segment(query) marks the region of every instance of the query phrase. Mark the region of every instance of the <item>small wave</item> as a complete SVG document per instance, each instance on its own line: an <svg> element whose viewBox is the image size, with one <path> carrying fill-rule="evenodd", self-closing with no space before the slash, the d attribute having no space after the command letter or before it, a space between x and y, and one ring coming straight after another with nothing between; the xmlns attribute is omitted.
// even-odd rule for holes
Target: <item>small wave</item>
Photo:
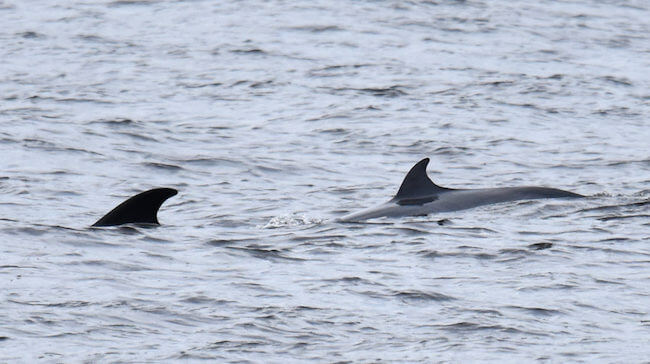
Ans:
<svg viewBox="0 0 650 364"><path fill-rule="evenodd" d="M394 85L396 86L392 86L384 88L367 88L357 89L357 91L380 97L396 97L406 95L408 94L403 90L404 86Z"/></svg>
<svg viewBox="0 0 650 364"><path fill-rule="evenodd" d="M42 302L28 301L23 301L11 299L7 300L7 301L12 303L32 306L55 307L62 307L75 308L84 307L92 305L92 303L85 301L70 301L51 303Z"/></svg>
<svg viewBox="0 0 650 364"><path fill-rule="evenodd" d="M263 50L258 48L252 48L248 49L237 49L231 50L232 53L239 54L262 54L264 55L268 53Z"/></svg>
<svg viewBox="0 0 650 364"><path fill-rule="evenodd" d="M521 311L531 314L535 316L551 316L563 314L565 313L559 310L543 308L539 307L534 307L512 306L507 306L505 307L510 308Z"/></svg>
<svg viewBox="0 0 650 364"><path fill-rule="evenodd" d="M202 295L197 295L181 299L181 303L182 302L193 304L206 304L212 306L216 306L230 303L233 301L229 301L221 299L217 299L209 297Z"/></svg>
<svg viewBox="0 0 650 364"><path fill-rule="evenodd" d="M221 82L210 82L208 83L195 83L189 84L191 83L183 84L179 84L179 86L192 89L193 88L215 87L221 86L224 84Z"/></svg>
<svg viewBox="0 0 650 364"><path fill-rule="evenodd" d="M75 261L67 264L73 266L80 265L94 267L106 267L113 270L118 271L132 272L141 271L147 271L151 270L151 268L129 263L116 262L112 261L102 260L87 260L83 261Z"/></svg>
<svg viewBox="0 0 650 364"><path fill-rule="evenodd" d="M163 170L175 172L184 169L180 166L175 165L171 164L168 164L156 162L148 162L143 164L147 167L151 167L151 168Z"/></svg>
<svg viewBox="0 0 650 364"><path fill-rule="evenodd" d="M120 132L117 134L123 135L130 138L142 141L151 142L160 142L155 138L140 134L129 132Z"/></svg>
<svg viewBox="0 0 650 364"><path fill-rule="evenodd" d="M600 206L592 208L587 208L575 211L578 213L589 212L595 212L616 211L625 208L643 207L650 204L650 199L636 202L617 204L619 205L608 205Z"/></svg>
<svg viewBox="0 0 650 364"><path fill-rule="evenodd" d="M436 258L470 258L482 260L488 260L497 259L499 255L486 253L481 251L475 253L458 251L444 252L434 250L426 249L417 253L422 257L435 259Z"/></svg>
<svg viewBox="0 0 650 364"><path fill-rule="evenodd" d="M382 87L373 87L361 88L341 87L339 88L325 87L322 88L336 94L344 94L350 92L365 94L378 97L382 97L393 98L401 96L408 95L404 89L408 87L399 85L392 85L394 86Z"/></svg>
<svg viewBox="0 0 650 364"><path fill-rule="evenodd" d="M205 244L216 247L226 246L244 243L245 242L250 242L254 239L250 239L245 238L241 239L212 239Z"/></svg>
<svg viewBox="0 0 650 364"><path fill-rule="evenodd" d="M646 220L646 219L650 218L650 214L635 214L631 215L612 216L608 216L602 217L597 220L604 221L617 220L630 219L637 218Z"/></svg>
<svg viewBox="0 0 650 364"><path fill-rule="evenodd" d="M321 218L311 217L304 215L285 215L281 216L273 217L268 223L261 227L263 229L272 229L286 227L291 227L307 225L315 225L322 224L325 220Z"/></svg>
<svg viewBox="0 0 650 364"><path fill-rule="evenodd" d="M463 321L455 323L448 324L432 325L438 328L446 331L455 332L468 332L491 331L495 331L499 332L512 333L542 335L547 335L543 333L526 332L513 327L511 327L500 325L484 325L472 322Z"/></svg>
<svg viewBox="0 0 650 364"><path fill-rule="evenodd" d="M228 249L244 252L248 254L253 257L266 260L277 260L275 259L294 261L304 261L305 259L294 257L289 256L277 249L267 249L262 247L256 246L250 246L246 247L228 247Z"/></svg>
<svg viewBox="0 0 650 364"><path fill-rule="evenodd" d="M603 76L605 77L600 77L600 79L609 83L619 86L624 86L628 87L633 86L633 85L632 81L624 77L616 78L618 77L610 76Z"/></svg>
<svg viewBox="0 0 650 364"><path fill-rule="evenodd" d="M554 245L551 243L545 242L541 242L539 243L535 243L528 245L528 248L532 250L543 250L551 248Z"/></svg>
<svg viewBox="0 0 650 364"><path fill-rule="evenodd" d="M340 278L324 279L323 281L329 284L343 283L351 285L359 285L380 286L384 286L380 283L374 282L370 280L355 276L345 276Z"/></svg>
<svg viewBox="0 0 650 364"><path fill-rule="evenodd" d="M112 126L114 125L117 126L133 125L138 124L137 121L127 118L116 118L114 119L103 119L90 121L89 124L93 124L97 123L102 124L106 124Z"/></svg>
<svg viewBox="0 0 650 364"><path fill-rule="evenodd" d="M334 25L324 25L322 26L300 26L290 27L287 29L291 30L308 32L315 33L329 32L336 31L340 31L344 29Z"/></svg>
<svg viewBox="0 0 650 364"><path fill-rule="evenodd" d="M414 291L403 291L395 293L394 296L401 299L405 301L446 301L455 300L455 298L450 296L435 292L425 292L413 290Z"/></svg>
<svg viewBox="0 0 650 364"><path fill-rule="evenodd" d="M118 0L112 2L107 5L110 7L127 6L148 5L153 4L158 2L159 1L145 0Z"/></svg>
<svg viewBox="0 0 650 364"><path fill-rule="evenodd" d="M26 31L24 32L16 34L21 37L27 39L44 38L46 37L42 34L32 31Z"/></svg>

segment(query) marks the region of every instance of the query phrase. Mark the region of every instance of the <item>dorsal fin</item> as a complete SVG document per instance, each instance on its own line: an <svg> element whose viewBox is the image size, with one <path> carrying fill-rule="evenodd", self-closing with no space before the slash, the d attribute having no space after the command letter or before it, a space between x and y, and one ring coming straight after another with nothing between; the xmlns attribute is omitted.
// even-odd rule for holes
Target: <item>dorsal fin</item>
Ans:
<svg viewBox="0 0 650 364"><path fill-rule="evenodd" d="M177 194L177 190L169 188L157 188L143 192L132 197L120 204L91 226L112 226L130 223L142 223L159 224L157 217L157 212L164 201Z"/></svg>
<svg viewBox="0 0 650 364"><path fill-rule="evenodd" d="M413 199L421 197L431 196L448 189L443 187L438 186L430 180L426 172L426 168L429 162L429 158L424 158L415 165L407 174L394 198L397 199Z"/></svg>

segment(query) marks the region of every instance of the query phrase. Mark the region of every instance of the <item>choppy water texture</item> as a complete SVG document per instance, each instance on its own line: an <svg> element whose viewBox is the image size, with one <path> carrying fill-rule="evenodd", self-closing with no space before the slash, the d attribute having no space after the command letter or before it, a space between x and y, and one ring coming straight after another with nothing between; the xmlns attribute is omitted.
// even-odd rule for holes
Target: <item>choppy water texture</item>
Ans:
<svg viewBox="0 0 650 364"><path fill-rule="evenodd" d="M646 1L246 1L25 1L0 0L0 216L1 266L0 362L200 360L269 362L294 361L512 361L518 360L642 362L650 357L650 127L650 4ZM472 188L545 184L590 196L583 200L543 200L502 204L434 216L379 220L364 224L336 224L334 217L388 200L415 161L431 156L430 175L440 186ZM87 228L129 195L157 186L175 187L181 192L162 206L160 227Z"/></svg>

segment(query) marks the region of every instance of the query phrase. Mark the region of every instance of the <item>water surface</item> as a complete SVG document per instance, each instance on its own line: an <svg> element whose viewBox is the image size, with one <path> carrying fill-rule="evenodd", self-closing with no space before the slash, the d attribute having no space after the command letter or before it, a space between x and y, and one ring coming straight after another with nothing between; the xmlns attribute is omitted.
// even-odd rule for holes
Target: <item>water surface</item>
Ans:
<svg viewBox="0 0 650 364"><path fill-rule="evenodd" d="M650 157L648 153L650 101L650 11L645 1L543 1L356 1L269 2L157 1L4 1L0 1L0 167L1 314L0 319L0 361L144 362L181 359L238 362L476 361L641 362L650 357L650 246ZM429 175L439 185L460 188L542 185L570 190L590 197L582 200L543 200L508 203L432 216L377 220L364 224L336 224L333 218L388 200L412 165L423 157L430 157ZM161 185L181 191L162 206L159 228L129 227L90 229L92 223L128 196Z"/></svg>

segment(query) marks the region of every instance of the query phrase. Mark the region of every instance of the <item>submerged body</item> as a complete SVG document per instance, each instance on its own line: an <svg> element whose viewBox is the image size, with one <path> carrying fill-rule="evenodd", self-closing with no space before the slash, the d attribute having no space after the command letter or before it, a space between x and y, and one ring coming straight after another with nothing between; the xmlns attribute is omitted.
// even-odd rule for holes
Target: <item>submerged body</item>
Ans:
<svg viewBox="0 0 650 364"><path fill-rule="evenodd" d="M426 169L429 159L425 158L413 167L404 180L396 196L389 201L381 205L346 215L337 220L341 222L353 222L382 217L417 216L427 215L432 213L458 211L484 205L521 200L552 198L572 198L584 196L571 192L552 188L540 187L516 187L473 189L453 189L437 186L427 176Z"/></svg>

